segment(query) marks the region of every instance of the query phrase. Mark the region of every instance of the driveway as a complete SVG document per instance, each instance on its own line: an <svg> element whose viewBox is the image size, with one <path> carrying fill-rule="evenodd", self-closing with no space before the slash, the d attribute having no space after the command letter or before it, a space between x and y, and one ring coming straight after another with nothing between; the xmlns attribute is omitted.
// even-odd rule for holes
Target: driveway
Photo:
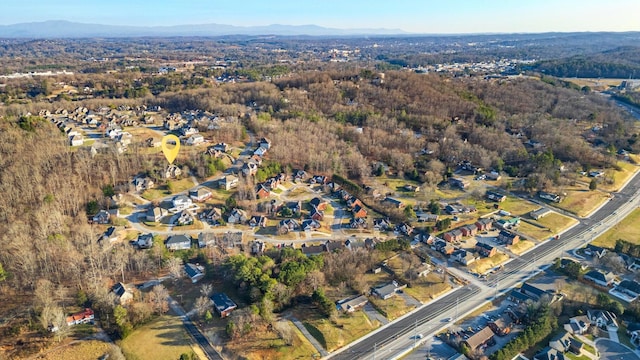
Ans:
<svg viewBox="0 0 640 360"><path fill-rule="evenodd" d="M605 360L639 360L640 358L630 349L623 345L608 339L601 338L596 340L596 346L600 354L600 359Z"/></svg>

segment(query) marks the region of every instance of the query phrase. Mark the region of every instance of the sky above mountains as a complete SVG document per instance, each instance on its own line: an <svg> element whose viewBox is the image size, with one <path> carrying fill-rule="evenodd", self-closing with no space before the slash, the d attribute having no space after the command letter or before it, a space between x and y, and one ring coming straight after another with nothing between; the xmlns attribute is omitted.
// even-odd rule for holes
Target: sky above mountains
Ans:
<svg viewBox="0 0 640 360"><path fill-rule="evenodd" d="M397 29L412 33L483 33L602 31L640 31L640 1L636 0L415 0L243 0L236 1L202 0L28 0L24 1L7 1L2 4L0 14L0 25L51 20L65 20L77 22L116 25L147 26L161 26L216 23L243 26L256 26L274 24L299 25L314 24L319 26L343 29L374 28Z"/></svg>

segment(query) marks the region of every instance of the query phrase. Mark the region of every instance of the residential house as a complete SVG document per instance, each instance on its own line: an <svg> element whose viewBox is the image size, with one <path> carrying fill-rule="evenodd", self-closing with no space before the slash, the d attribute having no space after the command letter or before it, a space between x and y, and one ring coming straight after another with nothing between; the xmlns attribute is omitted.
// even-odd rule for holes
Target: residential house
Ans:
<svg viewBox="0 0 640 360"><path fill-rule="evenodd" d="M315 208L320 211L325 211L327 207L329 204L329 202L319 197L315 197L308 202L312 208L316 207Z"/></svg>
<svg viewBox="0 0 640 360"><path fill-rule="evenodd" d="M559 195L542 191L541 190L538 194L539 197L545 200L551 201L557 203L561 202L561 198Z"/></svg>
<svg viewBox="0 0 640 360"><path fill-rule="evenodd" d="M612 285L615 279L614 273L608 272L603 272L599 270L591 270L585 274L583 278L587 280L591 281L598 285L605 287L608 287Z"/></svg>
<svg viewBox="0 0 640 360"><path fill-rule="evenodd" d="M245 176L252 176L256 174L258 169L258 165L252 162L247 162L245 163L244 163L241 169L242 174Z"/></svg>
<svg viewBox="0 0 640 360"><path fill-rule="evenodd" d="M205 142L205 141L204 137L200 134L195 134L193 135L187 139L186 144L187 145L193 146L201 144Z"/></svg>
<svg viewBox="0 0 640 360"><path fill-rule="evenodd" d="M619 284L609 291L609 293L615 296L619 297L628 302L636 300L640 295L640 283L634 280L622 280ZM623 294L623 296L619 296L618 294Z"/></svg>
<svg viewBox="0 0 640 360"><path fill-rule="evenodd" d="M375 218L377 219L373 219L373 227L375 230L382 231L386 231L390 229L391 228L391 224L389 220L390 219L380 218Z"/></svg>
<svg viewBox="0 0 640 360"><path fill-rule="evenodd" d="M294 170L293 173L293 181L296 182L303 182L307 177L307 173L303 170Z"/></svg>
<svg viewBox="0 0 640 360"><path fill-rule="evenodd" d="M346 200L346 204L348 208L353 209L358 206L362 207L363 205L361 201L357 198L355 196L351 196Z"/></svg>
<svg viewBox="0 0 640 360"><path fill-rule="evenodd" d="M113 294L114 293L115 294L117 303L121 304L125 304L133 300L133 294L130 289L127 288L123 283L119 282L112 287Z"/></svg>
<svg viewBox="0 0 640 360"><path fill-rule="evenodd" d="M366 218L367 214L367 211L362 206L358 205L356 205L353 209L353 214L354 218Z"/></svg>
<svg viewBox="0 0 640 360"><path fill-rule="evenodd" d="M183 210L179 212L172 216L170 223L177 226L184 226L193 224L195 220L193 215L187 211Z"/></svg>
<svg viewBox="0 0 640 360"><path fill-rule="evenodd" d="M176 212L184 210L192 207L193 206L193 202L190 198L185 195L178 195L174 197L173 197L171 201L172 205L172 210Z"/></svg>
<svg viewBox="0 0 640 360"><path fill-rule="evenodd" d="M108 211L104 210L100 210L96 215L94 215L92 219L93 223L100 224L108 224L110 220L110 215Z"/></svg>
<svg viewBox="0 0 640 360"><path fill-rule="evenodd" d="M472 352L484 345L494 340L494 334L493 330L487 326L482 329L471 336L467 339L462 342L472 351Z"/></svg>
<svg viewBox="0 0 640 360"><path fill-rule="evenodd" d="M444 234L444 239L448 242L456 242L462 240L462 231L459 229L454 229Z"/></svg>
<svg viewBox="0 0 640 360"><path fill-rule="evenodd" d="M587 310L587 316L591 323L591 324L596 326L600 328L603 328L615 330L618 328L617 318L615 314L608 311L602 310Z"/></svg>
<svg viewBox="0 0 640 360"><path fill-rule="evenodd" d="M520 222L520 218L518 217L514 217L510 218L502 218L495 222L496 227L502 229L510 229L519 226Z"/></svg>
<svg viewBox="0 0 640 360"><path fill-rule="evenodd" d="M542 208L529 212L530 217L536 220L538 220L545 216L546 216L552 213L551 209L543 207Z"/></svg>
<svg viewBox="0 0 640 360"><path fill-rule="evenodd" d="M418 278L427 276L432 270L432 265L428 263L424 262L422 262L417 268L413 269L414 276Z"/></svg>
<svg viewBox="0 0 640 360"><path fill-rule="evenodd" d="M405 205L399 200L387 196L383 201L383 203L390 205L396 208L401 209L405 207Z"/></svg>
<svg viewBox="0 0 640 360"><path fill-rule="evenodd" d="M354 229L362 229L367 228L367 222L365 218L359 217L361 218L356 218L354 217L350 222L349 226Z"/></svg>
<svg viewBox="0 0 640 360"><path fill-rule="evenodd" d="M67 325L70 326L81 324L88 324L93 322L95 318L94 311L90 308L86 308L82 311L71 315L66 318Z"/></svg>
<svg viewBox="0 0 640 360"><path fill-rule="evenodd" d="M150 232L146 234L139 234L136 241L136 246L140 249L148 249L152 247L153 245L153 236Z"/></svg>
<svg viewBox="0 0 640 360"><path fill-rule="evenodd" d="M455 251L455 247L454 246L450 244L445 242L444 246L442 246L439 250L442 254L446 255L450 255Z"/></svg>
<svg viewBox="0 0 640 360"><path fill-rule="evenodd" d="M101 240L104 241L109 242L113 242L118 240L118 233L116 227L112 226L110 226L102 235Z"/></svg>
<svg viewBox="0 0 640 360"><path fill-rule="evenodd" d="M163 208L159 207L150 207L145 213L145 217L147 221L152 222L158 222L169 213Z"/></svg>
<svg viewBox="0 0 640 360"><path fill-rule="evenodd" d="M578 334L582 335L586 333L589 329L591 322L586 315L583 315L570 318L569 323L564 325L564 329L569 332L573 334Z"/></svg>
<svg viewBox="0 0 640 360"><path fill-rule="evenodd" d="M191 248L191 238L185 235L171 235L165 242L167 249L172 250L186 250Z"/></svg>
<svg viewBox="0 0 640 360"><path fill-rule="evenodd" d="M328 241L330 240L326 241L324 245L327 252L333 252L341 250L345 248L345 244L343 242L339 241Z"/></svg>
<svg viewBox="0 0 640 360"><path fill-rule="evenodd" d="M218 181L218 184L219 188L223 189L228 191L229 190L237 187L238 185L239 180L236 176L232 175L226 175Z"/></svg>
<svg viewBox="0 0 640 360"><path fill-rule="evenodd" d="M462 189L462 190L466 189L469 185L469 181L468 181L465 179L456 177L452 177L450 178L449 179L449 183L452 187L456 187Z"/></svg>
<svg viewBox="0 0 640 360"><path fill-rule="evenodd" d="M486 243L478 242L477 242L475 246L475 249L481 256L486 257L490 257L494 256L497 252L497 249L493 246Z"/></svg>
<svg viewBox="0 0 640 360"><path fill-rule="evenodd" d="M471 252L461 249L459 249L454 251L451 255L452 259L459 262L464 265L467 266L472 263L476 260L476 258Z"/></svg>
<svg viewBox="0 0 640 360"><path fill-rule="evenodd" d="M407 223L402 223L397 225L395 231L401 234L406 236L410 236L413 233L414 229L412 226Z"/></svg>
<svg viewBox="0 0 640 360"><path fill-rule="evenodd" d="M520 238L518 234L512 233L505 230L501 230L497 238L497 242L501 244L512 245L513 245L519 242Z"/></svg>
<svg viewBox="0 0 640 360"><path fill-rule="evenodd" d="M258 155L256 156L262 157L266 154L267 150L267 149L260 147L258 147L255 151L254 149L253 155Z"/></svg>
<svg viewBox="0 0 640 360"><path fill-rule="evenodd" d="M300 226L296 220L292 219L284 219L282 220L281 220L278 226L278 231L283 234L285 234L291 231L295 231L299 229L301 227Z"/></svg>
<svg viewBox="0 0 640 360"><path fill-rule="evenodd" d="M491 218L480 218L475 224L479 232L480 231L488 231L492 229L493 221Z"/></svg>
<svg viewBox="0 0 640 360"><path fill-rule="evenodd" d="M326 249L325 244L317 245L311 245L303 244L301 248L302 253L307 256L319 255L325 253Z"/></svg>
<svg viewBox="0 0 640 360"><path fill-rule="evenodd" d="M419 222L437 222L439 219L439 215L429 213L419 212L420 213L416 213L418 223Z"/></svg>
<svg viewBox="0 0 640 360"><path fill-rule="evenodd" d="M271 142L269 139L262 137L264 138L261 138L258 144L258 146L263 148L267 149L267 150L271 148Z"/></svg>
<svg viewBox="0 0 640 360"><path fill-rule="evenodd" d="M230 150L230 148L229 144L223 143L218 143L214 145L213 144L213 149L214 149L221 152L226 152Z"/></svg>
<svg viewBox="0 0 640 360"><path fill-rule="evenodd" d="M202 232L198 234L198 240L197 238L199 248L210 247L215 246L217 243L217 239L218 239L215 233L208 233Z"/></svg>
<svg viewBox="0 0 640 360"><path fill-rule="evenodd" d="M460 232L461 230L463 236L467 237L471 236L475 236L477 232L477 227L474 225L466 225L461 227L460 228Z"/></svg>
<svg viewBox="0 0 640 360"><path fill-rule="evenodd" d="M265 242L257 240L254 240L251 244L251 254L254 255L258 256L263 255L264 252L266 248L266 246Z"/></svg>
<svg viewBox="0 0 640 360"><path fill-rule="evenodd" d="M420 191L420 187L419 186L415 186L410 184L407 184L403 186L403 189L408 192L418 192Z"/></svg>
<svg viewBox="0 0 640 360"><path fill-rule="evenodd" d="M550 347L546 347L543 349L535 355L534 354L533 360L565 360L565 357L563 353L557 351L557 350Z"/></svg>
<svg viewBox="0 0 640 360"><path fill-rule="evenodd" d="M182 171L178 166L171 164L165 170L163 174L163 178L168 179L174 179L179 177L182 173Z"/></svg>
<svg viewBox="0 0 640 360"><path fill-rule="evenodd" d="M292 213L297 215L301 213L302 207L302 205L300 201L293 201L295 202L290 202L286 203L286 207L290 209Z"/></svg>
<svg viewBox="0 0 640 360"><path fill-rule="evenodd" d="M155 185L154 181L150 178L146 176L140 176L133 179L132 183L136 192L140 192L146 190L151 189L155 187Z"/></svg>
<svg viewBox="0 0 640 360"><path fill-rule="evenodd" d="M310 218L317 221L322 221L324 218L324 212L312 205L311 208L309 215Z"/></svg>
<svg viewBox="0 0 640 360"><path fill-rule="evenodd" d="M607 250L604 248L597 246L589 244L585 247L584 252L584 254L590 256L601 258L605 255L606 255Z"/></svg>
<svg viewBox="0 0 640 360"><path fill-rule="evenodd" d="M219 314L221 318L227 317L231 312L237 308L237 306L226 294L222 293L214 293L210 298L213 304L215 311Z"/></svg>
<svg viewBox="0 0 640 360"><path fill-rule="evenodd" d="M485 174L486 179L491 180L497 181L501 179L501 177L500 173L495 171L492 171Z"/></svg>
<svg viewBox="0 0 640 360"><path fill-rule="evenodd" d="M505 336L510 333L512 328L513 320L508 314L503 313L498 319L489 322L488 325L496 335L501 336Z"/></svg>
<svg viewBox="0 0 640 360"><path fill-rule="evenodd" d="M71 146L80 146L84 144L84 139L82 135L80 134L76 134L78 135L73 135L69 137L70 145Z"/></svg>
<svg viewBox="0 0 640 360"><path fill-rule="evenodd" d="M444 206L444 210L447 214L452 215L464 214L469 213L476 212L477 210L475 207L471 206L467 206L460 204L446 204L448 205Z"/></svg>
<svg viewBox="0 0 640 360"><path fill-rule="evenodd" d="M551 295L545 291L527 283L523 283L519 289L514 289L509 293L508 300L519 304L524 303L530 301L535 302Z"/></svg>
<svg viewBox="0 0 640 360"><path fill-rule="evenodd" d="M396 295L399 290L403 289L408 285L399 285L395 280L387 284L372 289L372 295L378 296L380 299L386 300Z"/></svg>
<svg viewBox="0 0 640 360"><path fill-rule="evenodd" d="M486 198L492 201L498 202L502 202L506 200L506 195L491 191L487 191L485 195Z"/></svg>
<svg viewBox="0 0 640 360"><path fill-rule="evenodd" d="M316 176L312 176L309 180L309 183L312 184L324 185L328 183L330 179L326 176L318 175L314 175Z"/></svg>
<svg viewBox="0 0 640 360"><path fill-rule="evenodd" d="M257 184L256 187L256 197L259 199L263 199L269 197L271 193L269 189L263 184Z"/></svg>
<svg viewBox="0 0 640 360"><path fill-rule="evenodd" d="M195 201L201 202L205 201L213 196L212 192L206 188L204 187L198 187L194 189L189 191L189 197Z"/></svg>
<svg viewBox="0 0 640 360"><path fill-rule="evenodd" d="M306 219L302 221L301 226L301 230L306 231L310 231L318 229L322 226L321 225L317 220L313 219Z"/></svg>
<svg viewBox="0 0 640 360"><path fill-rule="evenodd" d="M368 302L367 296L362 295L340 301L339 301L337 305L338 309L344 312L351 313L365 306Z"/></svg>
<svg viewBox="0 0 640 360"><path fill-rule="evenodd" d="M570 347L572 337L570 333L565 331L566 332L560 332L549 341L549 347L557 350L560 352L564 353L568 351Z"/></svg>
<svg viewBox="0 0 640 360"><path fill-rule="evenodd" d="M186 263L184 269L188 277L191 279L192 283L196 283L201 279L204 277L204 267L198 264Z"/></svg>
<svg viewBox="0 0 640 360"><path fill-rule="evenodd" d="M230 224L241 224L247 221L248 217L247 212L241 209L235 208L233 209L232 209L228 217L227 222Z"/></svg>
<svg viewBox="0 0 640 360"><path fill-rule="evenodd" d="M249 221L248 224L250 227L266 227L267 222L267 218L263 216L252 216Z"/></svg>
<svg viewBox="0 0 640 360"><path fill-rule="evenodd" d="M218 207L212 207L214 208L207 209L201 213L200 214L200 218L201 220L209 222L210 224L215 223L217 223L222 217L222 209Z"/></svg>

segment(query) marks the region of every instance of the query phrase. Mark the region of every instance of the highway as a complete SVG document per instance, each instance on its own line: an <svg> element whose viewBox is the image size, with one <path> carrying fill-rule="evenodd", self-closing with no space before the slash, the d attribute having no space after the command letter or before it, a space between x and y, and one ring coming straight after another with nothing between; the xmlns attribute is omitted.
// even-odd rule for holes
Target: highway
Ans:
<svg viewBox="0 0 640 360"><path fill-rule="evenodd" d="M562 234L558 240L548 240L524 254L511 260L484 286L469 284L454 290L442 298L423 306L410 314L383 327L331 354L326 358L337 359L396 359L408 353L421 342L415 338L415 334L424 334L422 341L448 325L444 320L448 317L459 318L472 311L499 293L505 292L538 273L566 251L582 246L618 222L639 205L640 176L636 174L623 189L618 192L600 208L588 217L583 219L575 226Z"/></svg>

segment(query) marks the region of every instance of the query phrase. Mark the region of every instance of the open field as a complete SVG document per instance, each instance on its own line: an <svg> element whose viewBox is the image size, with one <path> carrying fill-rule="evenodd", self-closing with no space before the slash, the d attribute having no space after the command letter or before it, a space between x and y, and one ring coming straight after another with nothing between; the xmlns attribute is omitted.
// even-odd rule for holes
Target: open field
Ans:
<svg viewBox="0 0 640 360"><path fill-rule="evenodd" d="M601 78L597 79L591 78L563 78L562 80L570 82L575 84L581 87L587 86L594 90L605 90L612 86L619 86L624 79Z"/></svg>
<svg viewBox="0 0 640 360"><path fill-rule="evenodd" d="M593 211L604 202L608 200L609 195L600 191L590 191L587 189L582 190L571 190L567 191L567 197L560 203L554 205L579 216L586 216Z"/></svg>
<svg viewBox="0 0 640 360"><path fill-rule="evenodd" d="M613 177L614 183L610 184L605 181L598 184L598 189L611 192L618 191L624 183L636 173L640 168L636 165L630 163L626 161L620 161L616 163L621 169L620 171L614 170L607 170L606 173L605 178Z"/></svg>
<svg viewBox="0 0 640 360"><path fill-rule="evenodd" d="M280 360L307 359L311 358L317 353L315 349L303 335L297 327L287 320L280 320L278 326L288 327L293 335L291 345L287 345L284 340L277 335L274 331L266 330L257 332L249 337L245 337L229 342L225 345L225 352L250 360Z"/></svg>
<svg viewBox="0 0 640 360"><path fill-rule="evenodd" d="M384 316L386 313L386 319L393 320L405 314L410 311L413 307L408 306L405 301L402 297L396 295L396 296L386 300L383 300L379 298L369 297L370 301Z"/></svg>
<svg viewBox="0 0 640 360"><path fill-rule="evenodd" d="M149 359L149 354L153 354L153 359L164 359L171 360L178 359L180 355L185 353L190 354L194 352L192 348L192 343L181 322L177 316L165 315L137 329L130 335L119 343L127 359Z"/></svg>
<svg viewBox="0 0 640 360"><path fill-rule="evenodd" d="M530 238L538 241L542 241L564 230L577 223L577 220L555 212L553 212L537 220L533 220L521 221L519 228L519 231L526 235Z"/></svg>
<svg viewBox="0 0 640 360"><path fill-rule="evenodd" d="M84 341L72 342L71 344L60 346L44 354L37 357L37 359L48 360L55 360L59 359L72 360L86 360L99 358L108 351L110 344L99 340L88 340Z"/></svg>
<svg viewBox="0 0 640 360"><path fill-rule="evenodd" d="M330 352L335 350L365 335L380 326L379 321L371 321L363 311L358 311L351 314L341 314L336 317L335 323L328 319L324 318L311 320L304 322L306 328L318 341L326 349Z"/></svg>
<svg viewBox="0 0 640 360"><path fill-rule="evenodd" d="M594 245L610 248L615 247L616 240L621 239L631 242L635 244L640 244L640 208L637 208L623 220L595 239L592 243Z"/></svg>
<svg viewBox="0 0 640 360"><path fill-rule="evenodd" d="M508 212L515 216L522 216L530 212L539 208L540 206L536 204L511 196L507 196L506 200L497 204L499 204L499 208Z"/></svg>
<svg viewBox="0 0 640 360"><path fill-rule="evenodd" d="M482 274L486 272L492 268L504 262L509 259L509 256L503 253L498 253L492 257L488 258L482 258L476 261L469 266L469 269L473 272L480 274Z"/></svg>
<svg viewBox="0 0 640 360"><path fill-rule="evenodd" d="M535 244L531 241L527 240L523 240L521 241L520 241L514 245L509 246L509 250L515 254L518 255L522 254L525 251L535 246Z"/></svg>
<svg viewBox="0 0 640 360"><path fill-rule="evenodd" d="M420 280L412 282L412 286L404 289L403 291L407 294L423 303L425 303L432 300L443 293L451 289L450 284L441 282L442 278L441 275L433 273L429 273L426 277Z"/></svg>

